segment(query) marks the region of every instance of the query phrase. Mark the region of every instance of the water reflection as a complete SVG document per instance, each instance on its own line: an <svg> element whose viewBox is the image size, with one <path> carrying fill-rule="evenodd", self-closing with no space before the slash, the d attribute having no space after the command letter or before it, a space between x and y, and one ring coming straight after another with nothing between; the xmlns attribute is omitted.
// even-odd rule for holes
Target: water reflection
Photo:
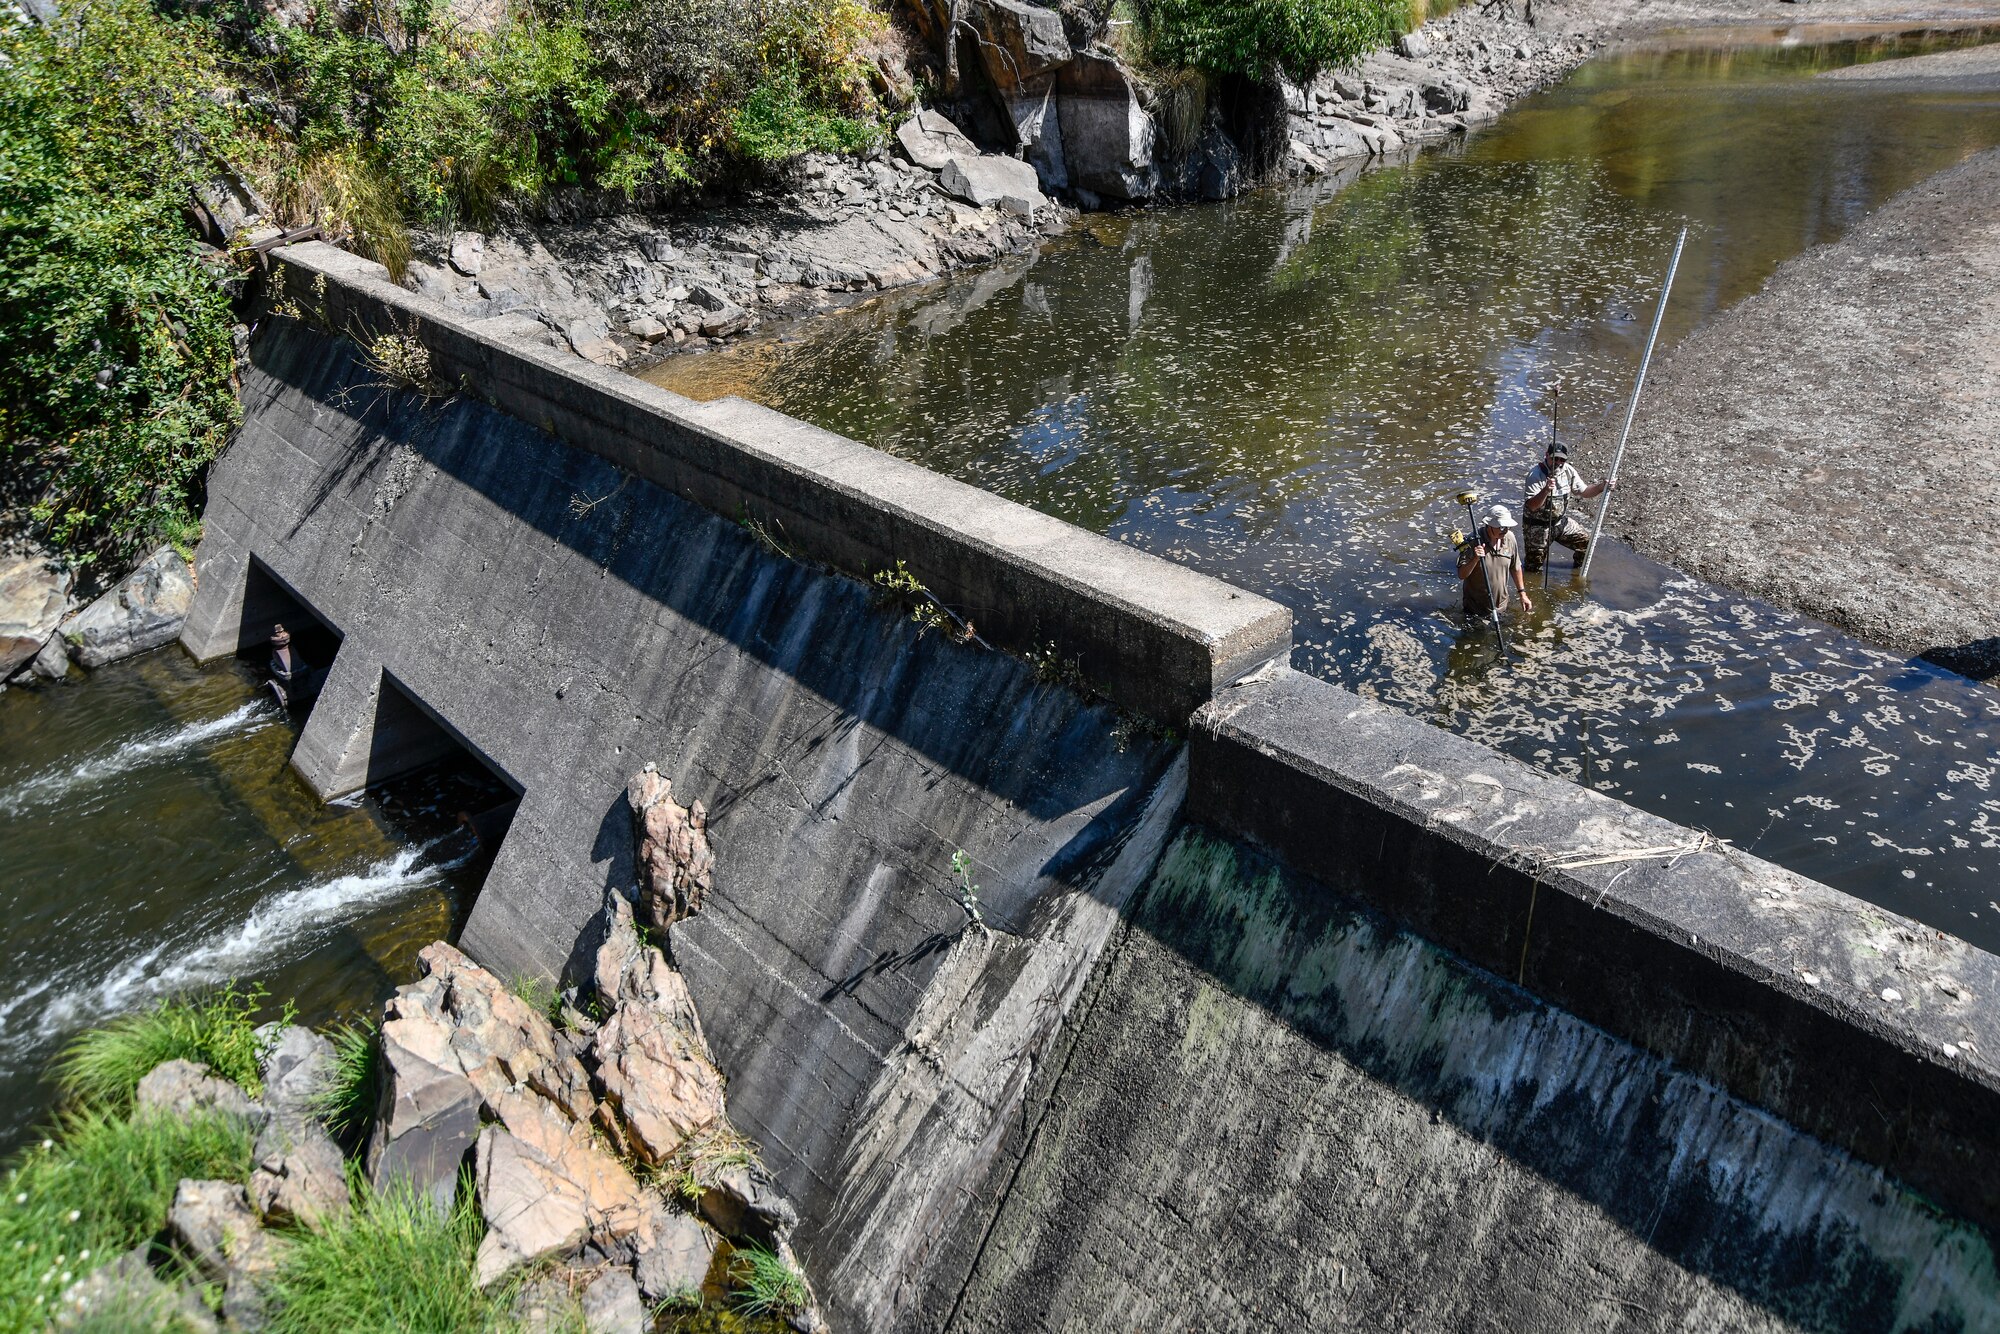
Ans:
<svg viewBox="0 0 2000 1334"><path fill-rule="evenodd" d="M1512 634L1518 663L1497 666L1490 631L1460 623L1444 534L1459 517L1449 497L1466 484L1513 501L1548 432L1557 376L1566 425L1598 425L1623 405L1674 231L1693 227L1662 345L1757 287L1782 260L1840 233L1889 195L2000 139L2000 97L1810 80L1818 69L1975 40L1797 29L1728 33L1608 55L1469 143L1398 166L1200 208L1085 219L1065 240L971 277L896 294L720 354L669 361L652 378L693 396L744 395L1284 600L1299 614L1299 666L1999 949L2000 911L1986 886L2000 867L2000 696L1615 550L1600 555L1589 594L1564 584L1568 557L1557 557L1550 594Z"/></svg>

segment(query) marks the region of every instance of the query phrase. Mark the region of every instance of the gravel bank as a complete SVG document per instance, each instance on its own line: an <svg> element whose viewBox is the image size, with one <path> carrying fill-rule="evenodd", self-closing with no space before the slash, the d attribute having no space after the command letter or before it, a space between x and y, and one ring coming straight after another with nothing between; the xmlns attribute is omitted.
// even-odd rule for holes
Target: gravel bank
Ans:
<svg viewBox="0 0 2000 1334"><path fill-rule="evenodd" d="M1985 679L2000 679L2000 611L1996 611L1994 525L2000 506L2000 148L1983 152L1892 199L1840 242L1807 252L1781 266L1764 288L1689 337L1653 375L1610 526L1636 546L1689 572L1833 622L1863 637Z"/></svg>
<svg viewBox="0 0 2000 1334"><path fill-rule="evenodd" d="M1843 82L1921 81L1927 84L1943 83L1952 88L2000 88L2000 43L1861 65L1821 73L1818 78Z"/></svg>

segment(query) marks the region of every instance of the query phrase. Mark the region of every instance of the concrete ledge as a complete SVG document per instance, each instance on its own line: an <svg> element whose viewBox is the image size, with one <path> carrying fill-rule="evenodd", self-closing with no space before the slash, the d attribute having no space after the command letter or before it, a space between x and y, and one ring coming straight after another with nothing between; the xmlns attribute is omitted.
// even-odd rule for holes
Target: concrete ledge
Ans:
<svg viewBox="0 0 2000 1334"><path fill-rule="evenodd" d="M436 379L465 387L522 421L728 518L750 517L767 526L793 555L820 561L865 579L900 559L938 597L974 622L983 638L1019 652L1053 643L1064 658L1076 658L1084 681L1122 707L1177 727L1227 682L1290 653L1292 616L1284 606L738 398L702 404L553 350L504 341L441 306L390 284L381 266L316 242L278 251L273 298L291 301L309 318L362 340L387 333L416 337L427 347Z"/></svg>
<svg viewBox="0 0 2000 1334"><path fill-rule="evenodd" d="M1957 939L1725 846L1625 860L1601 860L1641 849L1688 848L1697 835L1322 681L1284 669L1230 688L1195 718L1188 815L1266 846L1303 873L1386 913L1457 953L1886 1169L1986 1229L2000 1229L2000 1174L1990 1165L2000 1131L2000 960Z"/></svg>

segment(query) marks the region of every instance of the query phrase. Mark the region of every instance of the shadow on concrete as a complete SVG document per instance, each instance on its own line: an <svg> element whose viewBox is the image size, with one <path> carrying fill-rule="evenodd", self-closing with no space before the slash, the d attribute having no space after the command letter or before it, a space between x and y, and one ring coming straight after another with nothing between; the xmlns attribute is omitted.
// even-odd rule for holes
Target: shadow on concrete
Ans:
<svg viewBox="0 0 2000 1334"><path fill-rule="evenodd" d="M292 321L277 321L254 348L257 367L309 397L326 413L351 417L366 445L324 472L294 534L333 496L372 485L385 455L398 449L472 487L498 508L560 542L616 578L823 699L839 725L792 754L772 755L770 769L748 786L717 791L710 810L718 824L758 785L774 782L808 750L837 745L861 725L891 738L1041 821L1058 817L1134 787L1149 788L1169 757L1169 747L1140 738L1107 764L1111 710L1080 705L1068 692L1045 687L1020 658L953 645L941 634L884 633L898 617L859 582L766 551L750 532L472 399L356 394L374 375L351 341L327 338ZM1014 742L1052 725L1061 729L1055 749L1075 761L1030 771L1016 764ZM655 687L673 696L704 668L698 657ZM819 604L810 641L786 635L799 611ZM671 541L632 541L634 533L671 536Z"/></svg>

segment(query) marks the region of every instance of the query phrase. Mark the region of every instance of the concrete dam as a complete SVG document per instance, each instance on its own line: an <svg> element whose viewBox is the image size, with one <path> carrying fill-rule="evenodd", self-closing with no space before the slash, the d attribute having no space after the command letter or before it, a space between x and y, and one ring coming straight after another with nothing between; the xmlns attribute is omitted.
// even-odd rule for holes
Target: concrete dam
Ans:
<svg viewBox="0 0 2000 1334"><path fill-rule="evenodd" d="M2000 960L1945 935L1289 669L1291 615L1272 602L737 399L702 405L461 319L344 252L311 244L279 252L245 388L246 424L213 473L185 648L201 659L253 649L276 621L312 623L339 646L292 763L329 800L463 749L520 796L460 944L500 975L563 976L607 890L634 882L625 781L648 761L709 810L717 864L709 906L670 935L726 1081L728 1106L800 1212L799 1252L836 1330L1565 1328L1978 1329L2000 1327L1992 1232L2000 1223ZM973 626L970 637L929 630L870 582L899 569ZM968 863L983 928L962 905L953 862Z"/></svg>

